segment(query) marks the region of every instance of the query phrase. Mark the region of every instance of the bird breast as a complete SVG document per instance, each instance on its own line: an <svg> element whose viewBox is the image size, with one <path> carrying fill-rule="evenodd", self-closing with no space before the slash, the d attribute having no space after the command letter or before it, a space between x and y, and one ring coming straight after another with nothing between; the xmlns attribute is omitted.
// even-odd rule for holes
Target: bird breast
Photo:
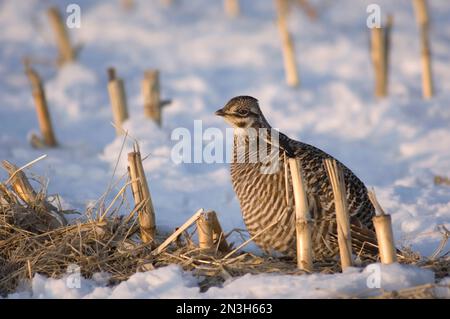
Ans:
<svg viewBox="0 0 450 319"><path fill-rule="evenodd" d="M233 187L239 200L241 209L246 226L251 236L255 236L259 232L263 232L257 237L253 239L260 247L268 252L274 250L282 252L287 252L294 246L295 232L295 216L293 208L293 199L288 195L287 188L290 184L286 184L285 173L286 162L283 154L276 150L269 150L270 162L265 159L259 159L255 162L250 162L250 158L258 157L253 153L258 151L258 148L250 148L247 138L245 142L246 151L239 153L235 138L235 144L233 148L233 161L231 164L231 175ZM268 172L267 168L269 165L276 168Z"/></svg>

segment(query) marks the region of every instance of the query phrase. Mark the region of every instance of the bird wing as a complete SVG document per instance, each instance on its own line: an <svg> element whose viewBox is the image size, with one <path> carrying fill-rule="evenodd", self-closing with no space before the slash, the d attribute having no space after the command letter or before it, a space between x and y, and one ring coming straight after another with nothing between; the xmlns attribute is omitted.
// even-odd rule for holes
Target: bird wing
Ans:
<svg viewBox="0 0 450 319"><path fill-rule="evenodd" d="M313 214L317 220L319 229L318 237L322 240L326 237L333 237L337 241L337 229L335 219L333 194L326 170L323 164L323 159L334 157L311 145L291 139L282 133L279 133L279 148L286 152L287 156L300 158L304 172L306 183L306 189L309 198L314 198L314 204L316 208ZM367 198L360 192L367 191L365 185L343 164L336 160L338 164L343 170L346 181L347 195L351 215L350 222L353 249L357 255L372 256L377 256L378 252L376 233L368 225L367 220L370 220L374 213L373 207ZM360 198L365 198L366 203L362 205L357 205L351 200L355 197ZM361 217L364 217L364 223L362 222Z"/></svg>

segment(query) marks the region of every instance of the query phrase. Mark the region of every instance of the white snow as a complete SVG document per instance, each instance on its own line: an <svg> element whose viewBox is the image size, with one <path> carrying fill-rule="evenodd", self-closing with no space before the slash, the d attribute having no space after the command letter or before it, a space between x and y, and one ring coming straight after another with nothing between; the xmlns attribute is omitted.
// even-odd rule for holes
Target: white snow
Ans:
<svg viewBox="0 0 450 319"><path fill-rule="evenodd" d="M450 187L433 185L434 175L450 176L450 78L448 54L450 47L450 5L444 1L429 1L432 19L431 38L436 96L427 102L421 99L420 51L416 25L410 1L379 1L383 14L394 13L389 97L380 101L373 99L373 74L368 47L369 31L366 26L366 7L371 1L310 1L319 8L320 20L312 23L300 10L293 10L289 24L294 36L301 81L300 90L285 86L279 35L275 24L272 1L241 1L243 15L235 19L226 18L220 1L179 1L171 8L163 7L158 0L137 2L137 9L127 13L119 8L119 1L76 1L82 8L82 28L70 30L73 42L82 45L78 61L57 70L47 64L57 56L52 34L45 13L48 2L26 0L0 2L0 158L22 165L45 153L49 156L28 171L48 178L50 195L59 194L64 207L83 211L107 190L123 139L115 137L107 91L106 67L115 66L126 87L130 118L125 124L131 135L139 140L143 155L150 155L144 164L156 210L158 229L169 232L181 224L200 207L217 211L223 227L227 230L244 227L238 204L231 186L227 164L174 164L169 156L175 141L169 139L174 128L185 127L193 134L194 120L202 120L203 128L218 127L224 132L227 125L212 113L235 95L246 94L257 97L269 122L291 137L315 145L338 158L348 166L369 186L374 186L381 204L392 216L397 245L410 246L425 256L432 254L442 237L436 227L441 224L450 228ZM305 276L247 275L200 295L194 279L175 266L136 275L116 287L106 288L96 281L82 280L82 290L66 288L63 280L46 279L38 275L33 280L32 297L150 297L328 297L362 292L365 274L354 270L346 274ZM21 62L23 55L45 63L35 65L43 77L56 133L61 148L47 150L33 150L27 141L27 136L38 127L31 95ZM147 68L158 68L161 73L162 97L172 99L173 103L164 110L162 130L143 117L140 81ZM388 288L403 287L434 281L429 272L408 267L393 266L382 270ZM126 173L126 152L132 148L129 142L119 161L116 179ZM58 1L62 13L70 1ZM10 297L30 297L25 291ZM1 170L0 179L7 175Z"/></svg>
<svg viewBox="0 0 450 319"><path fill-rule="evenodd" d="M234 299L261 298L335 298L376 296L382 292L430 283L434 283L434 275L431 271L409 266L372 264L364 269L351 268L340 274L332 275L316 274L300 276L264 274L254 275L248 274L236 279L229 280L220 288L213 287L204 293L200 293L197 283L197 279L190 274L185 272L178 266L173 265L142 273L136 273L127 280L113 287L106 287L100 278L92 280L81 279L80 288L69 288L67 284L68 277L56 280L37 275L33 278L31 291L29 289L9 295L9 298L149 298L230 298ZM450 289L439 288L439 297L450 297ZM380 279L378 287L371 279L375 271L379 271Z"/></svg>

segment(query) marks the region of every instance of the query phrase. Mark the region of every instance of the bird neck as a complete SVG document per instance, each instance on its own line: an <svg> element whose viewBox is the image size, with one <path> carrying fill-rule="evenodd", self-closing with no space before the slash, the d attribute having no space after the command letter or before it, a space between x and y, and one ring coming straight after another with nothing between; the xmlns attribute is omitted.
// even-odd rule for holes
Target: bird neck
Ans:
<svg viewBox="0 0 450 319"><path fill-rule="evenodd" d="M256 134L260 133L260 130L265 130L269 132L272 128L265 118L263 117L257 121L253 122L250 126L246 127L235 127L234 130L234 135L241 136L252 136Z"/></svg>

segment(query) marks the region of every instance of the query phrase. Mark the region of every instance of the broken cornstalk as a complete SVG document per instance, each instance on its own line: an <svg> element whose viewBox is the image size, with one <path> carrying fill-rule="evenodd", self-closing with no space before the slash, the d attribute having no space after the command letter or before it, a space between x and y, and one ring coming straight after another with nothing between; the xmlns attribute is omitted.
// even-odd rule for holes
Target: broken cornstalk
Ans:
<svg viewBox="0 0 450 319"><path fill-rule="evenodd" d="M222 252L227 252L231 249L227 242L225 237L225 233L223 231L218 219L217 214L213 211L209 212L210 216L211 224L213 232L213 240L214 246L218 248L216 249Z"/></svg>
<svg viewBox="0 0 450 319"><path fill-rule="evenodd" d="M156 231L155 220L155 214L146 178L143 169L141 156L137 144L134 151L128 154L128 167L135 204L136 206L141 205L143 206L138 210L138 214L142 241L146 243L153 241L155 238Z"/></svg>
<svg viewBox="0 0 450 319"><path fill-rule="evenodd" d="M213 233L212 224L209 212L206 212L201 214L199 218L196 222L197 226L198 237L199 247L202 250L210 250L213 246L214 242L213 241Z"/></svg>
<svg viewBox="0 0 450 319"><path fill-rule="evenodd" d="M352 250L350 226L350 219L348 209L348 205L346 197L346 193L344 176L341 168L339 167L334 159L327 158L323 161L327 170L333 192L336 215L336 220L341 263L342 270L353 265Z"/></svg>
<svg viewBox="0 0 450 319"><path fill-rule="evenodd" d="M386 27L374 28L371 29L371 53L374 70L375 78L375 97L386 97L388 90L388 83L389 49L390 37L393 20L392 16L390 15L387 22Z"/></svg>
<svg viewBox="0 0 450 319"><path fill-rule="evenodd" d="M126 101L126 97L123 80L117 77L116 78L116 73L114 68L109 68L108 71L109 82L108 83L108 90L111 104L116 132L117 135L121 135L124 131L122 127L122 123L128 118L128 113Z"/></svg>
<svg viewBox="0 0 450 319"><path fill-rule="evenodd" d="M187 229L201 217L199 216L203 213L204 209L199 209L196 213L187 220L181 227L177 228L175 232L171 235L162 243L154 250L153 250L151 254L153 255L157 255L164 251L170 244L174 241Z"/></svg>
<svg viewBox="0 0 450 319"><path fill-rule="evenodd" d="M276 1L277 17L277 22L281 40L286 82L290 86L294 87L299 85L299 79L294 46L292 38L288 30L287 23L286 14L286 2L282 0Z"/></svg>
<svg viewBox="0 0 450 319"><path fill-rule="evenodd" d="M421 48L422 77L422 88L423 96L426 100L432 97L434 93L432 72L431 59L431 51L429 41L429 18L428 9L427 5L426 0L413 0L413 4L417 23L419 27Z"/></svg>
<svg viewBox="0 0 450 319"><path fill-rule="evenodd" d="M25 174L16 166L8 161L4 160L2 163L3 168L7 171L10 177L11 185L14 191L22 201L29 205L31 205L36 202L37 198L37 194L34 190Z"/></svg>
<svg viewBox="0 0 450 319"><path fill-rule="evenodd" d="M233 18L238 16L240 12L239 1L237 0L224 0L224 8L226 13L228 17L232 17Z"/></svg>
<svg viewBox="0 0 450 319"><path fill-rule="evenodd" d="M162 122L162 108L172 102L168 100L161 101L159 71L157 70L149 70L144 73L144 78L142 81L142 94L144 102L144 112L146 117L150 118L156 122L160 127Z"/></svg>
<svg viewBox="0 0 450 319"><path fill-rule="evenodd" d="M214 211L207 211L209 212L202 213L197 221L197 227L199 246L200 250L211 251L214 249L222 252L226 252L230 249L226 241L225 236L218 220L217 215Z"/></svg>
<svg viewBox="0 0 450 319"><path fill-rule="evenodd" d="M309 208L305 189L304 180L299 159L295 158L288 158L291 175L294 194L296 221L296 237L297 241L296 245L297 251L297 265L299 269L307 271L313 271L312 243L311 238L311 221Z"/></svg>
<svg viewBox="0 0 450 319"><path fill-rule="evenodd" d="M121 0L121 4L123 9L127 11L129 11L133 9L135 5L134 0Z"/></svg>
<svg viewBox="0 0 450 319"><path fill-rule="evenodd" d="M374 191L369 191L368 194L369 198L376 210L377 214L373 217L373 221L376 233L380 257L381 262L384 264L389 264L393 263L397 261L396 250L394 243L394 238L393 234L391 216L385 213L377 199Z"/></svg>
<svg viewBox="0 0 450 319"><path fill-rule="evenodd" d="M2 163L3 168L7 171L10 177L7 182L10 182L15 194L29 207L34 208L35 213L39 215L44 223L40 226L52 229L68 224L63 214L55 207L47 201L46 197L39 194L34 190L25 173L22 171L24 167L27 167L30 163L20 168L4 159Z"/></svg>
<svg viewBox="0 0 450 319"><path fill-rule="evenodd" d="M33 134L31 138L31 142L34 147L53 147L57 146L57 142L55 136L50 115L48 108L47 101L44 88L42 82L41 78L37 72L27 65L26 68L26 73L28 77L31 84L32 89L32 93L35 105L36 112L41 133L42 139L36 135Z"/></svg>
<svg viewBox="0 0 450 319"><path fill-rule="evenodd" d="M60 64L61 64L75 60L76 55L76 51L71 45L68 33L60 13L56 7L51 7L47 11L51 26L54 31L59 53L59 60Z"/></svg>

